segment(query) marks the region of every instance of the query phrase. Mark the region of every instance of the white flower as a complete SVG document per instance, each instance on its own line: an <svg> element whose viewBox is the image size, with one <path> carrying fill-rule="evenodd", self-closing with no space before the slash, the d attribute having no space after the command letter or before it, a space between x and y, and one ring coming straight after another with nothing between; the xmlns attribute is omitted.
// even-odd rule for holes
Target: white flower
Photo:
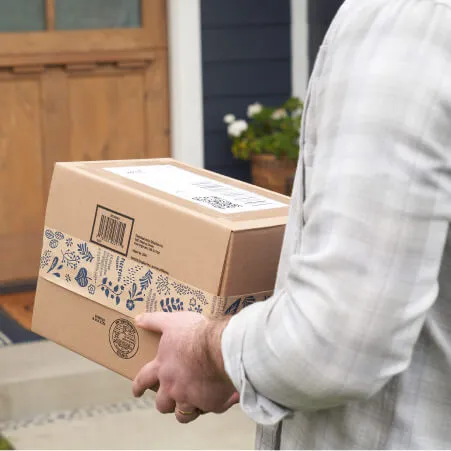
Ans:
<svg viewBox="0 0 451 451"><path fill-rule="evenodd" d="M277 120L285 118L287 116L287 112L285 111L286 110L281 108L276 110L272 113L271 117L273 120Z"/></svg>
<svg viewBox="0 0 451 451"><path fill-rule="evenodd" d="M261 112L263 107L262 106L260 103L255 103L248 106L247 113L248 117L250 118L257 114Z"/></svg>
<svg viewBox="0 0 451 451"><path fill-rule="evenodd" d="M226 124L230 124L234 122L236 119L234 115L232 114L226 114L223 119Z"/></svg>
<svg viewBox="0 0 451 451"><path fill-rule="evenodd" d="M228 127L228 135L234 137L239 137L246 130L247 130L248 126L247 122L244 120L238 120L236 121L231 123Z"/></svg>
<svg viewBox="0 0 451 451"><path fill-rule="evenodd" d="M300 117L302 114L302 108L299 108L295 110L292 113L292 117Z"/></svg>

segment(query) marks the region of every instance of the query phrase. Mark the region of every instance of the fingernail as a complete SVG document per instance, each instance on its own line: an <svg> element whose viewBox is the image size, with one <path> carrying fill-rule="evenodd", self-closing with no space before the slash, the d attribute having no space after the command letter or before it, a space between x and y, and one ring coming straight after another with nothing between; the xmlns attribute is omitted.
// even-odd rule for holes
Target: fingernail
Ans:
<svg viewBox="0 0 451 451"><path fill-rule="evenodd" d="M140 314L135 317L135 322L138 323L142 321L144 315L142 314Z"/></svg>

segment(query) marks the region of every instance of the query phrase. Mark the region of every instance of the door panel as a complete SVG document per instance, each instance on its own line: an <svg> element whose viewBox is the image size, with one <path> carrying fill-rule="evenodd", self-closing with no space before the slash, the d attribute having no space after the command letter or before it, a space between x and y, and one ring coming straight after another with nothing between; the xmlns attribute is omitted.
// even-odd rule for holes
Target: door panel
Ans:
<svg viewBox="0 0 451 451"><path fill-rule="evenodd" d="M142 158L146 156L144 140L145 135L144 128L143 100L144 96L143 73L122 74L113 72L107 75L95 74L79 76L69 76L69 110L71 131L70 136L70 159L75 160L102 160L128 158Z"/></svg>
<svg viewBox="0 0 451 451"><path fill-rule="evenodd" d="M14 233L25 233L42 226L43 202L43 168L41 155L42 147L42 137L40 125L41 114L40 103L40 92L39 79L25 79L17 80L12 79L0 81L0 163L0 218L0 235Z"/></svg>
<svg viewBox="0 0 451 451"><path fill-rule="evenodd" d="M44 200L42 150L42 135L40 127L41 114L40 103L40 88L38 79L10 79L0 81L0 257L0 273L3 280L10 281L24 274L36 274L37 265L39 260L40 231L43 226Z"/></svg>
<svg viewBox="0 0 451 451"><path fill-rule="evenodd" d="M46 199L55 161L122 159L169 156L169 132L168 55L166 31L166 0L0 0L0 292L4 284L37 278ZM16 4L24 16L14 21ZM9 17L4 17L8 7L10 12ZM60 26L69 30L59 31Z"/></svg>
<svg viewBox="0 0 451 451"><path fill-rule="evenodd" d="M168 55L167 50L158 50L154 61L149 69L145 74L145 80L146 90L145 95L146 131L147 150L146 157L151 158L158 157L162 155L170 156L170 146L169 137L170 135L169 112Z"/></svg>

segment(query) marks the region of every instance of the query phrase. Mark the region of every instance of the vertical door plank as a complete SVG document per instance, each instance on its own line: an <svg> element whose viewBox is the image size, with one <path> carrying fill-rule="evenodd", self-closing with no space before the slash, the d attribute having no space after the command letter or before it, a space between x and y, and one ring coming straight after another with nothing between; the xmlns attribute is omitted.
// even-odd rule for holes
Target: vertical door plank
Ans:
<svg viewBox="0 0 451 451"><path fill-rule="evenodd" d="M142 158L145 154L144 131L144 94L143 77L141 71L131 71L127 73L119 71L108 74L88 74L71 77L70 82L71 157L75 160L100 160Z"/></svg>
<svg viewBox="0 0 451 451"><path fill-rule="evenodd" d="M68 77L63 68L53 68L46 71L42 76L41 80L42 114L43 150L44 174L44 198L47 199L49 189L54 166L55 162L70 161L69 137L70 135L69 114Z"/></svg>
<svg viewBox="0 0 451 451"><path fill-rule="evenodd" d="M37 78L20 78L0 81L0 240L0 284L6 281L32 278L37 276L41 236L44 214L42 148L41 144L42 140L40 125L40 86Z"/></svg>
<svg viewBox="0 0 451 451"><path fill-rule="evenodd" d="M122 77L115 77L116 88L118 93L117 124L115 128L114 147L114 156L120 158L145 158L145 135L144 82L144 73L141 69L140 71L134 71Z"/></svg>
<svg viewBox="0 0 451 451"><path fill-rule="evenodd" d="M158 51L155 59L146 72L146 92L145 96L146 108L146 153L149 158L170 156L169 129L169 103L168 80L168 55L165 50Z"/></svg>
<svg viewBox="0 0 451 451"><path fill-rule="evenodd" d="M110 81L108 77L95 77L89 74L82 75L71 75L69 81L69 100L71 133L70 138L70 154L72 160L86 161L93 160L106 160L110 158L112 145L111 140L111 129L109 121L110 114L115 114L116 104L113 91L111 93ZM109 111L110 107L114 111Z"/></svg>
<svg viewBox="0 0 451 451"><path fill-rule="evenodd" d="M46 16L46 28L49 32L50 31L55 29L55 22L56 18L55 13L55 0L46 0L45 8Z"/></svg>
<svg viewBox="0 0 451 451"><path fill-rule="evenodd" d="M154 48L167 48L168 44L167 31L167 0L141 0L141 6L142 26L150 46Z"/></svg>

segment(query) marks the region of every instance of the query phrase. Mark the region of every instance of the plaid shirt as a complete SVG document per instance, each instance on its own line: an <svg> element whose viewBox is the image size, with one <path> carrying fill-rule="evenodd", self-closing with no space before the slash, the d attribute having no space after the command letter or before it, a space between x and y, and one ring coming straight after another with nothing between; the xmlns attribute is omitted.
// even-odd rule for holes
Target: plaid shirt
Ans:
<svg viewBox="0 0 451 451"><path fill-rule="evenodd" d="M250 306L233 318L223 334L222 347L227 371L240 393L243 411L259 424L256 447L262 449L406 449L451 448L451 237L447 234L451 217L451 0L347 0L338 13L319 52L309 86L301 135L301 153L274 297L266 302Z"/></svg>

